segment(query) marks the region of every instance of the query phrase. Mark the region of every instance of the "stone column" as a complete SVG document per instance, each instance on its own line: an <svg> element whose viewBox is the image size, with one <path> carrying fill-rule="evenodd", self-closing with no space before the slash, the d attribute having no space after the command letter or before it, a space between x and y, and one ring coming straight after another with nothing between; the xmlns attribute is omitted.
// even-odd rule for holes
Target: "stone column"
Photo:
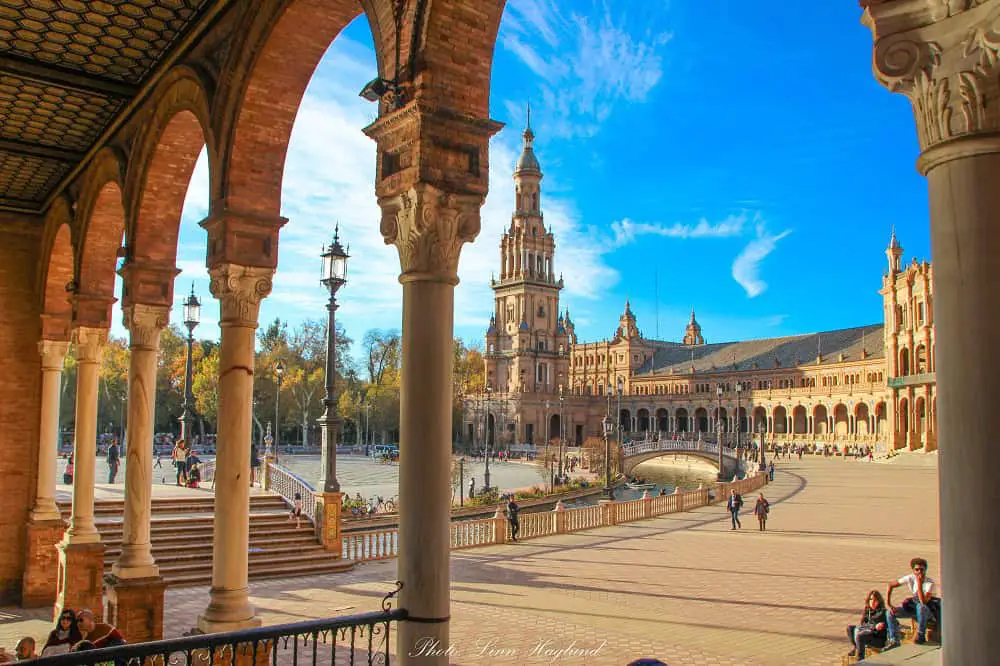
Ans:
<svg viewBox="0 0 1000 666"><path fill-rule="evenodd" d="M26 607L44 606L55 602L57 591L58 553L56 547L66 527L55 501L56 491L56 471L59 440L59 420L62 366L70 344L66 341L52 340L42 340L39 344L42 371L38 465L36 496L27 527L27 538L28 548L25 573L22 582L22 594L21 603Z"/></svg>
<svg viewBox="0 0 1000 666"><path fill-rule="evenodd" d="M130 360L128 382L128 426L125 446L126 466L124 515L121 552L108 577L110 621L134 642L162 639L162 629L164 584L151 552L152 467L152 444L154 432L157 361L160 334L169 321L169 307L134 304L124 307L124 323L130 332Z"/></svg>
<svg viewBox="0 0 1000 666"><path fill-rule="evenodd" d="M1000 490L994 474L996 459L994 409L1000 398L1000 350L995 341L1000 318L1000 275L994 266L1000 250L1000 187L1000 104L1000 0L935 3L913 1L882 3L868 1L864 19L875 37L874 70L876 77L892 91L905 93L912 101L922 153L917 166L928 179L934 273L935 303L940 432L948 434L939 463L942 585L948 590L943 612L949 639L944 643L942 663L949 666L977 663L996 651L989 611L1000 593L1000 572L995 565L995 555L1000 547L1000 519L991 508L1000 503Z"/></svg>
<svg viewBox="0 0 1000 666"><path fill-rule="evenodd" d="M56 613L67 607L76 609L89 608L99 617L103 614L103 600L102 581L104 548L94 522L94 503L99 365L109 331L104 328L81 326L73 330L73 342L77 360L77 382L75 422L74 460L75 466L70 525L59 545L59 569Z"/></svg>
<svg viewBox="0 0 1000 666"><path fill-rule="evenodd" d="M258 626L262 623L248 597L249 497L250 448L252 420L251 412L255 338L260 301L270 293L273 269L227 264L221 264L210 269L212 294L221 302L221 320L218 444L215 477L215 518L213 534L213 570L209 604L197 623L198 629L206 633L235 630Z"/></svg>
<svg viewBox="0 0 1000 666"><path fill-rule="evenodd" d="M460 247L479 232L481 195L453 196L423 183L400 195L379 199L383 211L382 232L388 242L397 244L402 268L403 302L400 425L400 468L399 579L404 582L400 602L414 620L400 624L398 652L404 664L410 660L402 655L418 652L417 646L429 639L447 647L449 639L450 477L450 443L454 298ZM439 659L419 658L422 663L447 663L447 656Z"/></svg>

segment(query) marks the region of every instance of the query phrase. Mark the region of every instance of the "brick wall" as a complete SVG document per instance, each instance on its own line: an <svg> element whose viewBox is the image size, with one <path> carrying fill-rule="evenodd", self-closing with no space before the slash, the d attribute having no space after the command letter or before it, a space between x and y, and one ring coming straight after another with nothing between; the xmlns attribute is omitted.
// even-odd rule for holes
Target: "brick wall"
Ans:
<svg viewBox="0 0 1000 666"><path fill-rule="evenodd" d="M21 580L25 565L27 517L34 497L37 477L37 450L40 396L40 359L37 347L40 332L39 301L34 292L41 229L22 221L0 218L0 226L3 230L3 241L0 245L0 390L0 525L0 604L18 601L21 593Z"/></svg>

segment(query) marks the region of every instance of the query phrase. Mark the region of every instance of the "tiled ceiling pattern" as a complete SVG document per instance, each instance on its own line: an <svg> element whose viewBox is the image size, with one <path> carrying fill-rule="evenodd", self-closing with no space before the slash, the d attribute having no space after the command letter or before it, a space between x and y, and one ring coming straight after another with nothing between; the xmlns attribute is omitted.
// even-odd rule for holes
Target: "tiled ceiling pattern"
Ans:
<svg viewBox="0 0 1000 666"><path fill-rule="evenodd" d="M41 208L67 173L73 169L146 81L155 67L196 23L208 5L224 0L0 0L0 208Z"/></svg>

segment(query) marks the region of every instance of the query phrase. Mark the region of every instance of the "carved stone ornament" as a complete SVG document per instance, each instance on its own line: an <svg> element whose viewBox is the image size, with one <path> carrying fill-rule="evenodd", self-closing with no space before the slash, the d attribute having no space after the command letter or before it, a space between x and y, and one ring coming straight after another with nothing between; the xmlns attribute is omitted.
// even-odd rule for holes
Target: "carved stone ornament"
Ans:
<svg viewBox="0 0 1000 666"><path fill-rule="evenodd" d="M221 302L221 325L257 327L260 302L272 291L272 278L274 270L270 268L244 266L236 264L221 264L210 269L210 290L213 296Z"/></svg>
<svg viewBox="0 0 1000 666"><path fill-rule="evenodd" d="M136 349L157 350L159 345L159 337L163 329L168 325L170 309L169 307L140 304L133 304L123 307L123 325L130 331L130 349Z"/></svg>
<svg viewBox="0 0 1000 666"><path fill-rule="evenodd" d="M99 362L108 338L108 329L81 326L74 329L72 342L78 363L95 363Z"/></svg>
<svg viewBox="0 0 1000 666"><path fill-rule="evenodd" d="M64 360L69 350L69 341L47 340L43 339L38 344L39 352L42 360L41 363L43 371L61 371Z"/></svg>
<svg viewBox="0 0 1000 666"><path fill-rule="evenodd" d="M481 228L480 210L484 199L481 195L456 194L446 193L431 185L418 184L400 195L382 198L379 202L382 212L380 230L386 244L395 244L399 252L402 274L399 281L424 280L437 280L454 284L458 283L457 268L462 244L475 240Z"/></svg>
<svg viewBox="0 0 1000 666"><path fill-rule="evenodd" d="M880 37L878 9L872 6L866 19L876 35L873 67L877 78L892 91L905 93L912 102L921 148L925 150L954 139L1000 132L1000 0L933 0L929 3L945 17L933 23ZM898 14L885 19L895 27L900 23ZM887 7L893 3L880 3Z"/></svg>

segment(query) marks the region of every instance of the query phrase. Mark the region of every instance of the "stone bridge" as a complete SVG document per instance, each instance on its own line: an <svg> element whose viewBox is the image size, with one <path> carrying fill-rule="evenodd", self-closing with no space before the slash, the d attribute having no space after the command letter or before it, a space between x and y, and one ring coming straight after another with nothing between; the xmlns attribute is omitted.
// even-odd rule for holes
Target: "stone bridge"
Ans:
<svg viewBox="0 0 1000 666"><path fill-rule="evenodd" d="M700 457L718 466L719 453L718 444L706 441L665 440L654 440L633 442L622 446L623 462L623 472L629 476L635 467L641 463L669 454L679 454ZM734 450L723 446L724 477L728 477L737 473L739 461Z"/></svg>

